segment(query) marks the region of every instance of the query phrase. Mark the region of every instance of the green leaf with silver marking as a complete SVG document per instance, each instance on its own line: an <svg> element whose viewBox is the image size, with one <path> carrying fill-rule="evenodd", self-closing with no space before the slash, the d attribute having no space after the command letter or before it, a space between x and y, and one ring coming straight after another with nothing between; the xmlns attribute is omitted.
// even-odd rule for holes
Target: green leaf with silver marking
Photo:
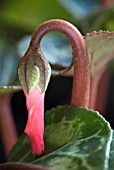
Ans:
<svg viewBox="0 0 114 170"><path fill-rule="evenodd" d="M84 169L89 170L104 170L108 168L108 163L110 151L109 149L112 139L112 131L110 127L108 122L97 112L83 108L76 107L72 106L60 106L45 113L45 150L44 154L39 157L33 157L31 153L31 146L27 150L23 155L22 149L26 148L26 144L29 140L25 135L16 145L11 152L9 156L9 161L29 162L30 163L47 167L50 167L55 170L61 169L64 170L80 170ZM24 144L23 139L25 142Z"/></svg>
<svg viewBox="0 0 114 170"><path fill-rule="evenodd" d="M113 130L113 135L111 145L110 152L109 165L109 170L113 170L114 166L114 132Z"/></svg>

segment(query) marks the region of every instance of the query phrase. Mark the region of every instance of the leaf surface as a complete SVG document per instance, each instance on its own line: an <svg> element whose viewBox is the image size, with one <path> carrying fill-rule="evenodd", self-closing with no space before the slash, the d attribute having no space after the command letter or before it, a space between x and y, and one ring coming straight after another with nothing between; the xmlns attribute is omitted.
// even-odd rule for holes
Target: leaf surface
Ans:
<svg viewBox="0 0 114 170"><path fill-rule="evenodd" d="M28 164L14 163L5 163L0 165L0 170L51 170L49 168L45 168L38 166Z"/></svg>
<svg viewBox="0 0 114 170"><path fill-rule="evenodd" d="M23 148L26 147L26 143L28 143L28 139L24 136L14 148L11 152L9 156L9 161L30 162L28 163L37 164L43 166L50 167L56 170L60 169L68 170L66 169L77 170L86 169L102 170L106 169L108 165L109 152L108 146L110 145L112 132L109 125L102 116L100 116L98 112L92 111L85 108L78 108L71 106L61 106L46 112L45 117L45 150L44 154L40 157L34 158L30 153L32 149L28 148L26 153L22 153ZM24 147L23 146L24 143Z"/></svg>
<svg viewBox="0 0 114 170"><path fill-rule="evenodd" d="M114 58L114 45L113 47L114 41L114 32L104 31L98 31L100 32L95 32L88 34L83 38L85 38L85 42L86 44L89 57L91 73L92 76L94 76L100 72L101 71L105 69L108 65Z"/></svg>
<svg viewBox="0 0 114 170"><path fill-rule="evenodd" d="M114 166L114 132L113 130L113 135L111 144L110 153L109 166L109 170L113 170Z"/></svg>

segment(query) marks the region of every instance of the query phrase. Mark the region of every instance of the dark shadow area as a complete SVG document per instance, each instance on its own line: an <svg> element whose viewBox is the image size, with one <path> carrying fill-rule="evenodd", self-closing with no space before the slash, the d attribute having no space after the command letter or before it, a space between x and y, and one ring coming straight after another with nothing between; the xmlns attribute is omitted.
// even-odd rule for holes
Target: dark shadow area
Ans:
<svg viewBox="0 0 114 170"><path fill-rule="evenodd" d="M2 140L0 135L0 163L3 163L7 160L5 158L3 145Z"/></svg>
<svg viewBox="0 0 114 170"><path fill-rule="evenodd" d="M110 77L108 92L108 96L106 97L108 97L107 104L106 114L105 117L106 119L110 124L113 130L114 128L114 75L113 73Z"/></svg>

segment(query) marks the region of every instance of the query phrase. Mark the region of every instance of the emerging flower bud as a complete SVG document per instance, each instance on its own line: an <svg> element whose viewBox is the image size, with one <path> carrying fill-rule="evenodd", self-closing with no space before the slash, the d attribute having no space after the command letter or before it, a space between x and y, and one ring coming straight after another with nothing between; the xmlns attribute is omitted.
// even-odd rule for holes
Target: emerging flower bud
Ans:
<svg viewBox="0 0 114 170"><path fill-rule="evenodd" d="M22 59L19 65L18 72L19 78L23 88L24 93L26 97L26 104L28 112L28 119L25 131L28 135L30 139L32 147L32 153L35 155L40 155L44 150L44 143L43 139L44 129L44 101L45 91L47 87L50 77L51 73L51 69L48 63L45 59L40 49L33 48L29 48L25 55Z"/></svg>

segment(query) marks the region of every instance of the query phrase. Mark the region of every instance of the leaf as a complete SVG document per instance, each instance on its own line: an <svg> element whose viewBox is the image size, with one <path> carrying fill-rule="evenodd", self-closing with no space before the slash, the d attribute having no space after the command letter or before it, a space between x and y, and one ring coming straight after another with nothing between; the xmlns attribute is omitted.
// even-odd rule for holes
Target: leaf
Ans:
<svg viewBox="0 0 114 170"><path fill-rule="evenodd" d="M113 136L111 144L110 153L109 166L109 170L112 170L114 166L114 130L113 132Z"/></svg>
<svg viewBox="0 0 114 170"><path fill-rule="evenodd" d="M101 29L99 32L95 32L88 34L83 38L85 38L85 42L86 44L89 57L90 63L91 75L94 76L107 67L110 62L111 62L113 58L114 60L114 50L113 46L114 40L114 32L105 31L101 31Z"/></svg>
<svg viewBox="0 0 114 170"><path fill-rule="evenodd" d="M23 134L20 138L17 143L13 148L13 151L12 149L8 158L8 161L13 162L19 162L17 161L22 162L30 162L36 159L34 158L36 157L33 157L31 149L31 144L28 136L24 133Z"/></svg>
<svg viewBox="0 0 114 170"><path fill-rule="evenodd" d="M43 168L41 167L28 164L12 163L5 163L0 165L0 170L51 170L48 168Z"/></svg>
<svg viewBox="0 0 114 170"><path fill-rule="evenodd" d="M76 169L80 170L85 169L93 169L102 170L107 168L108 164L109 151L108 146L110 145L112 132L109 125L105 120L99 113L85 108L81 108L70 106L61 106L46 112L45 117L45 153L40 157L33 161L33 159L29 157L30 147L26 154L18 156L19 150L19 145L22 151L22 143L23 139L16 145L9 156L9 161L29 162L30 163L53 168L54 169L61 169L68 170L68 169L72 170ZM24 137L25 141L24 146L26 146L27 139Z"/></svg>

